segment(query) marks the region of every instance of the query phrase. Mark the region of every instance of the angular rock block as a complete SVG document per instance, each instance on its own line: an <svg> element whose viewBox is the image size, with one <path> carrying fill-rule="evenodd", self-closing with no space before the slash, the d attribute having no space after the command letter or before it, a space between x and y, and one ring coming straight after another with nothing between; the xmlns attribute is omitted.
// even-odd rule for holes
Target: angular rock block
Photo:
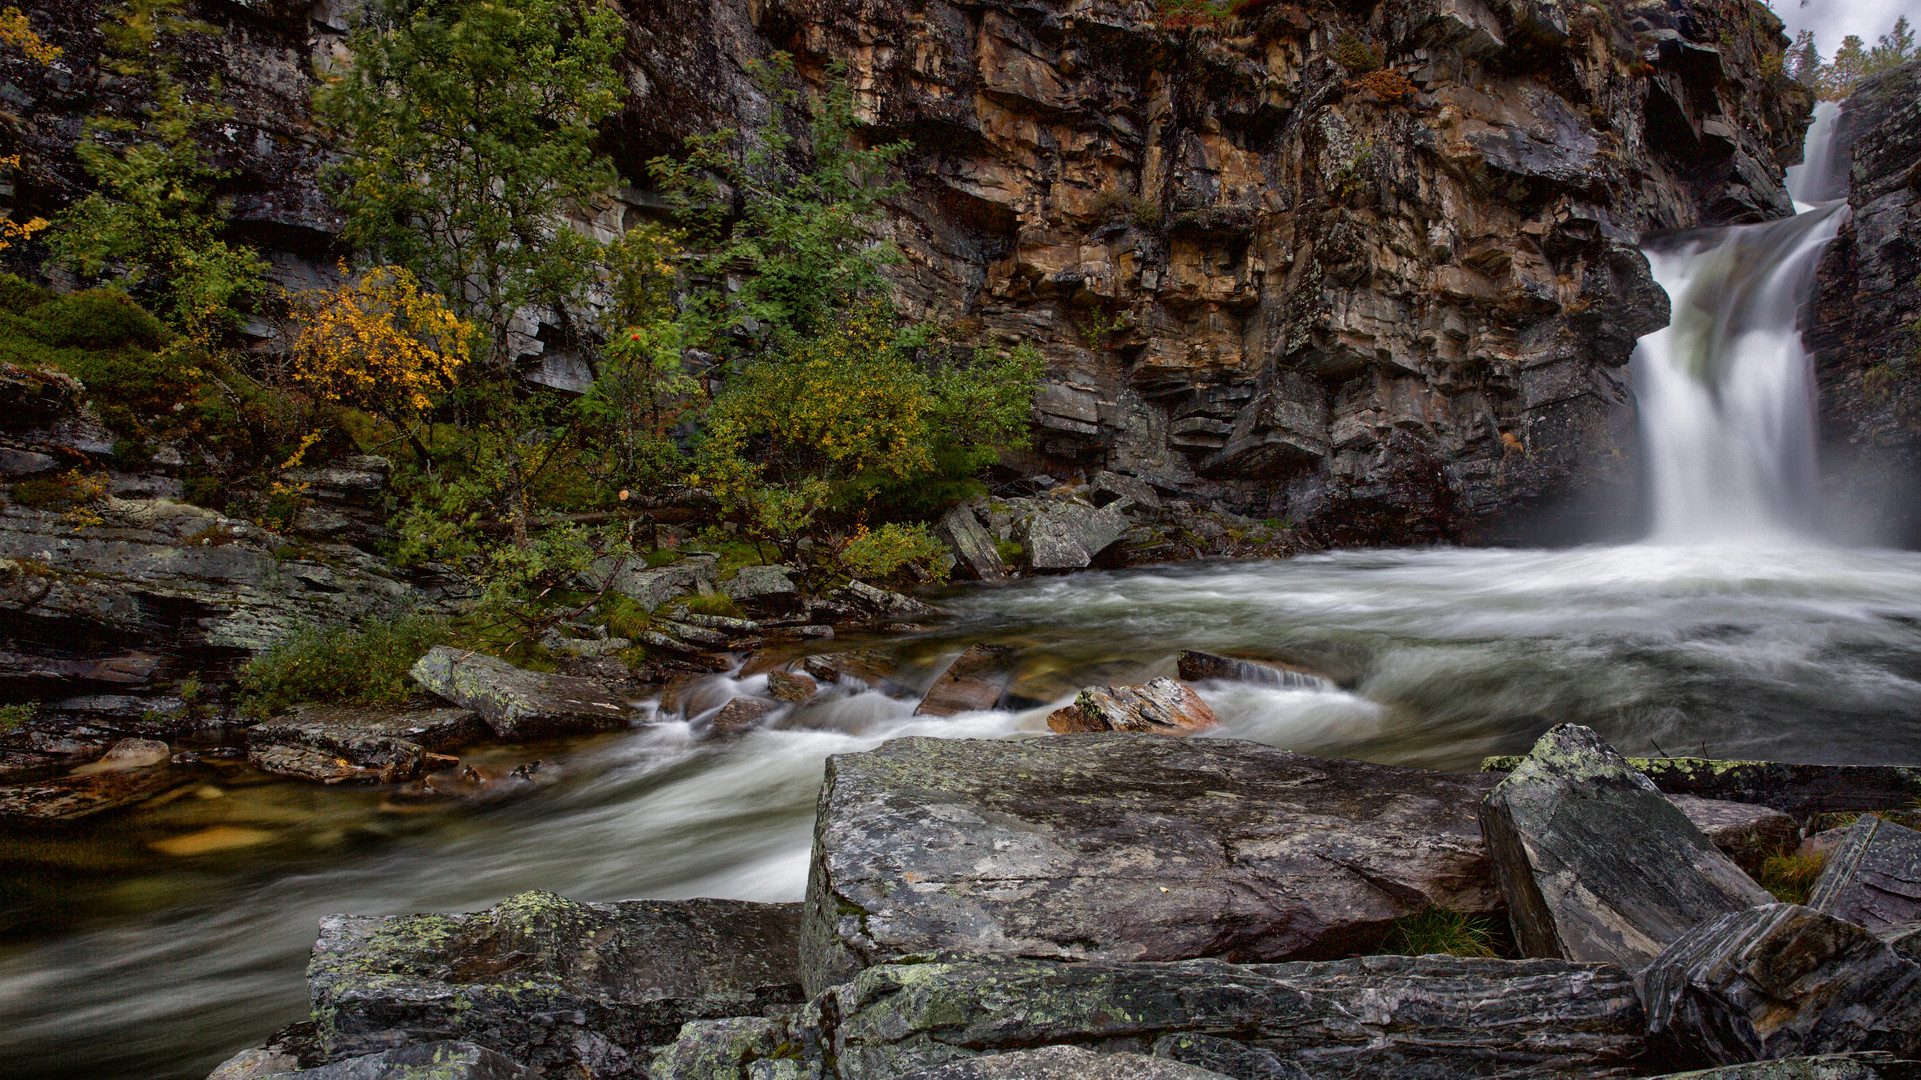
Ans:
<svg viewBox="0 0 1921 1080"><path fill-rule="evenodd" d="M1046 503L1035 506L1033 514L1018 525L1017 531L1026 553L1026 563L1029 569L1039 571L1063 571L1087 567L1097 555L1120 539L1132 526L1132 522L1119 512L1073 503Z"/></svg>
<svg viewBox="0 0 1921 1080"><path fill-rule="evenodd" d="M1119 731L1182 735L1216 726L1217 720L1210 707L1192 690L1180 681L1162 677L1138 687L1120 686L1090 687L1081 691L1072 704L1050 714L1046 721L1054 732L1065 734Z"/></svg>
<svg viewBox="0 0 1921 1080"><path fill-rule="evenodd" d="M818 683L812 676L804 673L776 670L768 672L768 694L779 701L802 702L809 700L818 693Z"/></svg>
<svg viewBox="0 0 1921 1080"><path fill-rule="evenodd" d="M1007 575L1007 570L1000 555L993 536L986 531L972 511L962 505L949 510L935 528L935 534L956 556L957 566L975 577L989 581L1003 580Z"/></svg>
<svg viewBox="0 0 1921 1080"><path fill-rule="evenodd" d="M1768 807L1753 804L1669 794L1668 799L1719 849L1751 876L1757 875L1763 862L1768 858L1794 846L1799 836L1799 827L1792 817Z"/></svg>
<svg viewBox="0 0 1921 1080"><path fill-rule="evenodd" d="M1295 1066L1300 1071L1278 1074L1335 1080L1405 1076L1436 1080L1477 1077L1532 1078L1616 1075L1643 1050L1643 1014L1628 974L1617 967L1560 962L1381 956L1320 963L1238 965L1209 960L1168 963L1134 963L951 959L871 968L821 1001L820 1011L837 1017L825 1043L843 1080L880 1080L965 1060L980 1069L997 1053L1061 1043L1180 1052L1180 1043L1194 1036L1236 1044Z"/></svg>
<svg viewBox="0 0 1921 1080"><path fill-rule="evenodd" d="M1167 1058L1131 1053L1096 1053L1076 1046L1060 1045L970 1059L904 1074L895 1080L1229 1080L1223 1074Z"/></svg>
<svg viewBox="0 0 1921 1080"><path fill-rule="evenodd" d="M246 733L250 763L263 771L329 783L357 782L394 783L416 778L428 764L430 752L457 747L484 737L487 730L477 713L462 709L397 711L366 708L310 708L299 710L292 718L257 724Z"/></svg>
<svg viewBox="0 0 1921 1080"><path fill-rule="evenodd" d="M800 906L705 899L584 904L549 893L530 891L475 914L390 917L325 917L307 974L321 1043L329 1059L362 1054L412 1042L456 1037L487 1047L531 1068L538 1076L622 1080L640 1076L648 1047L669 1042L689 1020L754 1014L802 1000L793 958Z"/></svg>
<svg viewBox="0 0 1921 1080"><path fill-rule="evenodd" d="M1680 757L1674 758L1626 758L1630 767L1644 774L1664 793L1765 805L1801 820L1818 813L1866 812L1904 806L1921 797L1921 766L1848 766ZM1480 768L1488 772L1507 772L1523 759L1511 755L1486 758Z"/></svg>
<svg viewBox="0 0 1921 1080"><path fill-rule="evenodd" d="M1847 829L1810 894L1808 906L1872 931L1921 921L1921 832L1872 816L1865 816Z"/></svg>
<svg viewBox="0 0 1921 1080"><path fill-rule="evenodd" d="M1337 956L1373 946L1395 919L1431 906L1491 915L1500 903L1473 815L1491 780L1304 755L1231 739L1155 739L1112 733L1014 742L908 738L869 752L830 757L820 801L802 940L804 982L813 994L895 957L947 949L982 954L1122 960L1169 960L1210 956L1252 961Z"/></svg>
<svg viewBox="0 0 1921 1080"><path fill-rule="evenodd" d="M1321 676L1260 663L1186 649L1177 656L1177 668L1180 679L1189 682L1213 680L1241 682L1284 689L1317 690L1334 690L1337 684Z"/></svg>
<svg viewBox="0 0 1921 1080"><path fill-rule="evenodd" d="M588 679L526 671L492 656L438 645L414 664L409 673L425 689L481 716L494 732L504 739L537 738L621 728L637 717L626 702Z"/></svg>
<svg viewBox="0 0 1921 1080"><path fill-rule="evenodd" d="M1903 1058L1921 1057L1921 969L1864 929L1803 906L1771 903L1709 919L1673 943L1637 977L1648 1009L1650 1036L1678 1061L1704 1066L1853 1051L1885 1051Z"/></svg>
<svg viewBox="0 0 1921 1080"><path fill-rule="evenodd" d="M1544 734L1530 753L1487 797L1479 816L1517 941L1528 956L1614 963L1638 970L1700 921L1770 901L1771 897L1724 855L1677 808L1591 729L1566 724Z"/></svg>
<svg viewBox="0 0 1921 1080"><path fill-rule="evenodd" d="M917 715L951 716L962 712L992 709L999 703L1010 676L1008 664L1014 652L1011 647L977 644L968 648L942 672L915 711Z"/></svg>
<svg viewBox="0 0 1921 1080"><path fill-rule="evenodd" d="M73 775L0 788L0 821L11 819L46 822L79 820L134 805L191 782L194 776L188 771L155 767L142 769L112 771L89 775Z"/></svg>
<svg viewBox="0 0 1921 1080"><path fill-rule="evenodd" d="M535 1074L502 1054L465 1042L443 1040L410 1045L342 1061L314 1069L263 1077L262 1080L366 1080L532 1080Z"/></svg>
<svg viewBox="0 0 1921 1080"><path fill-rule="evenodd" d="M1757 1062L1668 1075L1650 1080L1921 1080L1921 1062L1903 1061L1884 1053L1824 1055Z"/></svg>
<svg viewBox="0 0 1921 1080"><path fill-rule="evenodd" d="M688 557L662 567L649 569L643 559L631 557L605 557L596 561L582 574L583 582L591 591L610 590L623 594L649 612L674 599L697 591L704 584L710 587L717 574L717 559L707 556Z"/></svg>

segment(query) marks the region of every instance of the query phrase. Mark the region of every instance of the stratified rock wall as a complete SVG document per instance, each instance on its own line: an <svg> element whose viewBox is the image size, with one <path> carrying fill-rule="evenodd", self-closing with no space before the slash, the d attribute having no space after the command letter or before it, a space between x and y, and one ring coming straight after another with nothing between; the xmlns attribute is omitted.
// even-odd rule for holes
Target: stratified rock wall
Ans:
<svg viewBox="0 0 1921 1080"><path fill-rule="evenodd" d="M1813 356L1819 382L1825 485L1856 516L1852 524L1862 536L1911 547L1921 543L1921 505L1916 502L1915 478L1921 475L1921 61L1861 82L1842 108L1835 138L1852 156L1848 201L1852 216L1823 254L1804 326L1804 339Z"/></svg>
<svg viewBox="0 0 1921 1080"><path fill-rule="evenodd" d="M873 138L914 141L885 232L908 256L893 272L908 310L1041 347L1049 362L1030 468L1066 477L1104 467L1177 493L1325 529L1333 540L1396 540L1505 532L1525 507L1617 504L1633 483L1633 406L1625 369L1635 337L1665 324L1667 303L1635 246L1646 231L1786 215L1781 167L1798 159L1808 97L1779 74L1780 21L1752 0L1444 0L1338 5L1252 0L1233 18L1167 17L1145 0L635 0L629 3L628 106L609 133L618 162L635 184L645 184L645 160L717 125L755 126L771 107L747 66L779 49L794 54L800 77L817 87L843 64ZM283 275L297 280L322 263L335 221L313 179L323 154L300 103L345 26L340 4L204 5L225 36L204 58L222 69L237 118L222 130L244 230L279 249ZM78 192L81 177L67 151L88 108L125 108L125 87L97 77L93 5L64 0L47 5L55 38L70 50L53 72L7 68L28 154L20 199L44 211ZM660 196L636 186L602 209L600 226L659 210Z"/></svg>

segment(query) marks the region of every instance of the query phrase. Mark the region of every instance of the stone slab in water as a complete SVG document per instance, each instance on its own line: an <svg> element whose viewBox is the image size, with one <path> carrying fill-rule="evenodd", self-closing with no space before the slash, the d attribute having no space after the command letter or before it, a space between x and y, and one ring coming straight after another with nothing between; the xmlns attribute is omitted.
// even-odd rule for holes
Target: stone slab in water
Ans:
<svg viewBox="0 0 1921 1080"><path fill-rule="evenodd" d="M1872 931L1921 921L1921 832L1869 815L1848 827L1811 892L1807 905Z"/></svg>
<svg viewBox="0 0 1921 1080"><path fill-rule="evenodd" d="M1906 806L1921 798L1921 767L1884 765L1850 766L1679 757L1626 758L1629 765L1649 778L1664 793L1765 805L1801 820L1819 813L1865 812ZM1509 772L1523 759L1511 755L1485 758L1480 767L1485 772Z"/></svg>
<svg viewBox="0 0 1921 1080"><path fill-rule="evenodd" d="M1177 668L1180 679L1189 682L1212 680L1242 682L1285 689L1328 690L1336 688L1332 681L1320 676L1252 661L1185 649L1177 656Z"/></svg>
<svg viewBox="0 0 1921 1080"><path fill-rule="evenodd" d="M803 975L816 993L875 963L936 950L1116 960L1169 960L1213 956L1249 961L1338 956L1373 947L1395 919L1430 906L1491 915L1500 904L1474 814L1492 779L1313 757L1239 740L1149 738L1127 732L1017 741L901 739L869 752L830 757L820 801L802 941Z"/></svg>
<svg viewBox="0 0 1921 1080"><path fill-rule="evenodd" d="M951 716L963 712L993 709L1000 700L1010 676L1008 665L1015 650L1007 646L976 644L961 653L935 681L915 711L919 715Z"/></svg>
<svg viewBox="0 0 1921 1080"><path fill-rule="evenodd" d="M55 822L75 821L137 804L192 781L190 772L159 767L110 771L87 775L73 775L0 788L0 820Z"/></svg>
<svg viewBox="0 0 1921 1080"><path fill-rule="evenodd" d="M949 510L935 528L935 535L952 550L957 560L957 566L972 576L989 581L1003 580L1008 574L994 539L980 523L971 510L961 505Z"/></svg>
<svg viewBox="0 0 1921 1080"><path fill-rule="evenodd" d="M1149 963L945 959L871 968L821 1001L819 1010L836 1018L826 1043L843 1080L877 1080L995 1053L1066 1042L1093 1048L1172 1050L1181 1036L1210 1036L1268 1053L1299 1068L1288 1075L1330 1080L1405 1076L1429 1079L1617 1076L1642 1050L1644 1017L1628 973L1616 967L1559 962L1380 956L1316 963L1237 965L1213 960Z"/></svg>
<svg viewBox="0 0 1921 1080"><path fill-rule="evenodd" d="M621 728L637 717L624 701L590 680L528 671L486 654L438 645L414 664L409 674L428 691L480 715L494 732L502 738L538 738Z"/></svg>
<svg viewBox="0 0 1921 1080"><path fill-rule="evenodd" d="M1229 1080L1223 1074L1168 1058L1132 1053L1097 1053L1077 1046L1059 1045L963 1060L901 1075L895 1080Z"/></svg>
<svg viewBox="0 0 1921 1080"><path fill-rule="evenodd" d="M1713 845L1689 819L1591 729L1563 724L1542 736L1529 756L1495 787L1481 808L1480 818L1517 940L1528 956L1615 963L1637 970L1702 920L1766 902L1772 898Z"/></svg>
<svg viewBox="0 0 1921 1080"><path fill-rule="evenodd" d="M1851 1051L1885 1051L1904 1058L1921 1057L1921 966L1903 957L1865 929L1803 906L1773 903L1733 912L1705 922L1677 940L1638 976L1652 1036L1678 1060L1703 1066Z"/></svg>
<svg viewBox="0 0 1921 1080"><path fill-rule="evenodd" d="M409 1045L342 1061L310 1070L278 1075L278 1080L530 1080L535 1074L502 1054L468 1042L442 1040ZM271 1075L262 1080L275 1080Z"/></svg>
<svg viewBox="0 0 1921 1080"><path fill-rule="evenodd" d="M800 906L709 899L585 904L545 892L530 892L471 915L337 916L324 918L307 974L321 1043L330 1058L362 1054L409 1042L458 1037L499 1051L544 1077L619 1080L640 1076L649 1047L670 1042L687 1020L757 1014L802 1000L794 959Z"/></svg>
<svg viewBox="0 0 1921 1080"><path fill-rule="evenodd" d="M1865 1053L1810 1056L1741 1064L1667 1075L1650 1080L1921 1080L1921 1062L1905 1061L1884 1053Z"/></svg>
<svg viewBox="0 0 1921 1080"><path fill-rule="evenodd" d="M454 748L484 738L488 729L476 713L463 709L398 710L369 708L304 708L290 718L257 724L246 733L250 763L266 772L330 783L356 782L393 783L414 779L428 766L430 752Z"/></svg>
<svg viewBox="0 0 1921 1080"><path fill-rule="evenodd" d="M1140 686L1100 686L1084 688L1072 703L1048 715L1047 724L1054 731L1062 734L1119 731L1175 735L1185 735L1215 726L1217 721L1211 709L1193 690L1177 680L1162 677Z"/></svg>

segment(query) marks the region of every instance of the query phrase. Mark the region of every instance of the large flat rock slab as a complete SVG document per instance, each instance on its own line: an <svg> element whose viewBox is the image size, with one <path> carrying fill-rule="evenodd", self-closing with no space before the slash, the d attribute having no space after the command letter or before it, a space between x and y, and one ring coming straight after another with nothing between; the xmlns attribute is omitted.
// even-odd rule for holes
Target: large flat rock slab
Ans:
<svg viewBox="0 0 1921 1080"><path fill-rule="evenodd" d="M1676 1059L1703 1066L1857 1051L1884 1051L1906 1059L1921 1058L1921 968L1860 927L1803 906L1770 903L1708 920L1676 941L1638 976L1656 1043Z"/></svg>
<svg viewBox="0 0 1921 1080"><path fill-rule="evenodd" d="M1802 820L1818 813L1868 812L1906 806L1921 798L1921 766L1878 765L1864 766L1830 765L1686 757L1634 758L1626 758L1628 765L1649 778L1663 793L1759 804ZM1485 759L1480 767L1485 771L1505 774L1523 759L1518 756L1498 756Z"/></svg>
<svg viewBox="0 0 1921 1080"><path fill-rule="evenodd" d="M626 701L589 679L529 671L492 656L446 646L436 646L411 667L410 676L425 689L480 716L503 739L548 737L621 728L639 718Z"/></svg>
<svg viewBox="0 0 1921 1080"><path fill-rule="evenodd" d="M1613 963L1638 970L1699 922L1773 899L1691 823L1689 818L1591 729L1565 724L1543 735L1531 753L1494 789L1481 809L1481 820L1518 943L1527 955Z"/></svg>
<svg viewBox="0 0 1921 1080"><path fill-rule="evenodd" d="M328 1058L339 1059L410 1043L455 1037L497 1051L547 1078L618 1080L641 1076L649 1047L670 1042L689 1020L758 1014L802 1001L794 958L800 905L702 899L588 904L533 891L472 915L330 916L323 920L308 974L319 1038Z"/></svg>
<svg viewBox="0 0 1921 1080"><path fill-rule="evenodd" d="M250 763L264 771L330 783L356 782L393 783L414 779L427 766L429 753L461 746L485 737L488 729L476 713L463 709L400 710L372 708L308 708L299 709L293 716L257 724L246 733Z"/></svg>
<svg viewBox="0 0 1921 1080"><path fill-rule="evenodd" d="M1872 816L1865 816L1847 829L1810 894L1808 906L1873 931L1921 922L1921 832Z"/></svg>
<svg viewBox="0 0 1921 1080"><path fill-rule="evenodd" d="M1500 904L1474 814L1493 780L1308 756L1237 740L1164 738L1107 732L1010 742L912 738L829 759L820 804L802 940L802 971L810 993L844 981L863 968L901 956L950 949L980 954L1119 960L1172 960L1209 956L1245 961L1332 957L1371 949L1395 919L1430 906L1486 915Z"/></svg>
<svg viewBox="0 0 1921 1080"><path fill-rule="evenodd" d="M1411 1076L1428 1079L1614 1076L1642 1051L1644 1017L1628 973L1616 967L1558 962L1383 956L1326 962L1241 966L1210 960L1158 963L939 960L871 968L824 999L820 1011L836 1018L825 1044L842 1080L880 1080L969 1059L984 1067L994 1054L1066 1042L1090 1048L1143 1049L1232 1075L1261 1075L1246 1064L1266 1059L1278 1067L1267 1075L1332 1080ZM1232 1050L1242 1051L1241 1066L1212 1064L1232 1060Z"/></svg>

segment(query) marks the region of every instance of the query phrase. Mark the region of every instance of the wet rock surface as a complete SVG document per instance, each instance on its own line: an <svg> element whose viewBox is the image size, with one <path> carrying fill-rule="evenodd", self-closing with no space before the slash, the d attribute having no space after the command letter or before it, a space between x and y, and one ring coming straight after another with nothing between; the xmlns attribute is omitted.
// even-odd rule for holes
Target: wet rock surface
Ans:
<svg viewBox="0 0 1921 1080"><path fill-rule="evenodd" d="M1010 662L1015 652L1012 647L978 644L969 647L953 660L937 678L915 711L923 715L949 716L962 712L992 709L1000 703L1011 675Z"/></svg>
<svg viewBox="0 0 1921 1080"><path fill-rule="evenodd" d="M1177 668L1180 679L1189 682L1216 680L1247 683L1285 689L1322 690L1334 688L1335 684L1323 676L1243 659L1233 658L1192 650L1185 650L1177 655Z"/></svg>
<svg viewBox="0 0 1921 1080"><path fill-rule="evenodd" d="M505 739L530 738L616 729L638 719L624 699L616 698L596 682L574 677L531 672L488 655L446 646L437 646L415 663L409 674L426 690L480 716L494 733Z"/></svg>
<svg viewBox="0 0 1921 1080"><path fill-rule="evenodd" d="M1757 876L1766 858L1794 849L1800 839L1800 827L1792 817L1768 807L1725 800L1702 799L1690 796L1670 795L1669 799L1704 836L1750 876Z"/></svg>
<svg viewBox="0 0 1921 1080"><path fill-rule="evenodd" d="M1166 960L1210 956L1249 961L1335 955L1368 947L1395 919L1429 906L1491 914L1499 902L1474 815L1489 779L1318 758L1227 739L1175 740L1120 733L1006 742L911 738L830 759L820 802L802 943L806 984L815 992L896 956L935 950L1119 960Z"/></svg>
<svg viewBox="0 0 1921 1080"><path fill-rule="evenodd" d="M435 752L459 747L483 738L489 732L478 714L464 709L388 710L381 709L304 707L288 718L257 724L246 733L249 761L263 771L329 783L357 782L394 783L411 780L440 762Z"/></svg>
<svg viewBox="0 0 1921 1080"><path fill-rule="evenodd" d="M1121 686L1091 687L1081 691L1073 703L1049 715L1048 726L1056 732L1064 734L1121 731L1160 734L1184 735L1214 727L1217 721L1210 707L1186 685L1173 679L1160 678L1138 687Z"/></svg>
<svg viewBox="0 0 1921 1080"><path fill-rule="evenodd" d="M1479 815L1517 940L1526 955L1615 963L1637 970L1702 920L1769 901L1770 897L1721 852L1677 808L1591 729L1566 724L1544 734L1531 752L1488 796Z"/></svg>
<svg viewBox="0 0 1921 1080"><path fill-rule="evenodd" d="M719 900L649 901L585 904L538 891L511 898L482 913L391 917L330 916L324 920L308 973L321 1046L335 1060L405 1043L457 1037L502 1053L541 1076L614 1080L641 1076L651 1047L673 1041L684 1022L751 1014L802 1001L794 959L799 906Z"/></svg>
<svg viewBox="0 0 1921 1080"><path fill-rule="evenodd" d="M1804 906L1772 903L1709 919L1677 940L1638 976L1653 1038L1674 1058L1704 1066L1847 1051L1885 1051L1907 1059L1921 1058L1921 968L1865 930Z"/></svg>
<svg viewBox="0 0 1921 1080"><path fill-rule="evenodd" d="M1155 1057L1132 1053L1097 1053L1075 1046L1053 1046L980 1057L902 1074L897 1080L1224 1080L1222 1074L1163 1057Z"/></svg>
<svg viewBox="0 0 1921 1080"><path fill-rule="evenodd" d="M1848 828L1832 851L1808 899L1809 907L1874 931L1921 921L1921 832L1869 815Z"/></svg>

